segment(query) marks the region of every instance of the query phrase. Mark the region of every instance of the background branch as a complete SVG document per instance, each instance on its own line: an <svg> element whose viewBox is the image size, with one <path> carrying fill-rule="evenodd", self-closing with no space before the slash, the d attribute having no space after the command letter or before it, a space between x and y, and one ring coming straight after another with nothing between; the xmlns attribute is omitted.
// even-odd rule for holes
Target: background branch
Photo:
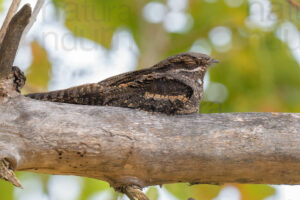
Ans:
<svg viewBox="0 0 300 200"><path fill-rule="evenodd" d="M30 30L37 19L37 17L42 7L45 2L45 0L37 0L37 2L33 10L32 15L31 14L30 20L23 33L22 36L20 44L22 44L24 41L24 39L27 34Z"/></svg>
<svg viewBox="0 0 300 200"><path fill-rule="evenodd" d="M22 7L22 8L12 19L10 22L2 43L1 47L0 48L0 79L2 79L6 77L11 73L11 69L16 55L21 37L24 30L29 21L31 14L31 7L27 4Z"/></svg>
<svg viewBox="0 0 300 200"><path fill-rule="evenodd" d="M142 192L141 188L140 188L137 186L125 186L121 188L120 188L122 193L126 194L131 200L149 200L149 198Z"/></svg>
<svg viewBox="0 0 300 200"><path fill-rule="evenodd" d="M292 6L299 10L300 10L300 3L294 0L287 0Z"/></svg>
<svg viewBox="0 0 300 200"><path fill-rule="evenodd" d="M12 18L15 14L18 8L21 1L22 0L12 0L12 2L9 9L4 21L1 28L0 33L0 44L2 44L3 39L6 33L8 25L10 22Z"/></svg>

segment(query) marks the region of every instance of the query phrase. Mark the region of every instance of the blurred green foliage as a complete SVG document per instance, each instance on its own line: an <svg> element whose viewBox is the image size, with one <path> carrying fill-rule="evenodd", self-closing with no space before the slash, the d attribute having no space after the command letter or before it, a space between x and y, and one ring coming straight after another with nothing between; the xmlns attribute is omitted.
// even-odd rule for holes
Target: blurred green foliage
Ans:
<svg viewBox="0 0 300 200"><path fill-rule="evenodd" d="M12 185L8 183L3 180L0 179L0 193L1 199L8 200L12 200L13 198L13 189L14 189Z"/></svg>
<svg viewBox="0 0 300 200"><path fill-rule="evenodd" d="M147 197L151 200L158 200L159 196L159 194L157 188L153 187L150 187L146 193Z"/></svg>
<svg viewBox="0 0 300 200"><path fill-rule="evenodd" d="M114 31L121 26L125 26L130 28L135 37L139 35L137 26L139 21L138 16L140 12L139 8L138 1L126 1L118 0L102 1L92 0L88 1L84 0L64 0L62 1L58 0L54 0L55 5L62 8L66 15L66 25L75 35L85 37L100 43L105 47L109 47Z"/></svg>
<svg viewBox="0 0 300 200"><path fill-rule="evenodd" d="M33 61L29 69L26 73L26 82L27 84L25 88L27 93L32 92L40 92L47 91L49 80L50 82L51 74L51 65L48 59L47 53L46 50L35 41L35 42L31 43L31 47L32 51Z"/></svg>
<svg viewBox="0 0 300 200"><path fill-rule="evenodd" d="M262 28L258 26L248 26L247 21L249 14L249 2L244 0L239 7L231 7L223 0L218 0L210 2L202 0L189 0L187 7L183 12L189 15L192 19L192 26L185 31L177 33L169 33L161 23L154 24L147 21L143 16L143 8L151 0L112 0L108 1L90 0L53 0L56 6L57 15L66 15L65 24L76 36L90 39L99 43L109 49L114 32L121 28L126 28L131 32L138 46L140 52L138 68L148 67L167 56L180 52L189 51L196 41L202 41L211 51L211 56L221 61L217 66L210 69L210 82L223 84L226 88L229 96L222 102L214 102L206 100L201 103L201 113L224 112L300 112L300 70L299 66L287 45L276 37L276 30L282 22L290 21L299 27L300 12L291 6L285 1L271 0L272 10L277 16L274 25L268 28ZM48 59L47 51L34 41L31 45L33 56L33 62L27 73L28 80L26 90L31 92L46 90L51 76L51 65ZM190 198L197 200L210 200L216 198L224 186L202 185L192 185L182 183L178 184L169 184L162 187L178 199L183 200ZM267 185L242 185L236 184L234 185L240 192L242 200L261 200L274 194L276 189ZM117 199L120 194L113 192L105 182L84 178L80 200L88 199L93 195L102 191L109 191L112 195L112 199ZM226 51L221 51L213 43L209 36L212 29L219 26L227 27L231 32L231 45ZM0 180L0 189L1 199L9 200L13 198L13 187ZM155 187L149 187L147 194L151 200L158 200L160 190ZM166 0L156 1L166 5ZM47 177L44 182L44 187L47 188ZM168 7L167 12L171 11Z"/></svg>
<svg viewBox="0 0 300 200"><path fill-rule="evenodd" d="M79 198L80 200L84 200L89 198L96 193L98 193L105 190L109 190L110 188L108 183L101 181L100 181L93 179L87 178L83 178L83 186L81 194Z"/></svg>
<svg viewBox="0 0 300 200"><path fill-rule="evenodd" d="M223 83L229 89L229 95L227 100L222 105L223 112L273 112L300 112L300 95L298 91L300 91L300 69L297 63L290 53L288 48L271 33L265 33L259 36L250 36L250 39L233 38L242 40L243 48L226 55L220 64L216 67L211 69L211 80Z"/></svg>
<svg viewBox="0 0 300 200"><path fill-rule="evenodd" d="M180 200L187 200L190 198L192 198L198 200L210 200L218 196L219 192L221 189L221 187L220 186L208 185L195 185L191 186L190 184L184 183L180 183L176 184L168 184L163 186L168 190L166 191L168 191Z"/></svg>
<svg viewBox="0 0 300 200"><path fill-rule="evenodd" d="M236 187L240 190L241 196L242 199L245 200L254 200L252 199L259 200L263 200L268 197L274 194L275 193L275 189L271 187L266 187L266 185L259 185L247 184L243 185L239 184L241 185L236 185Z"/></svg>

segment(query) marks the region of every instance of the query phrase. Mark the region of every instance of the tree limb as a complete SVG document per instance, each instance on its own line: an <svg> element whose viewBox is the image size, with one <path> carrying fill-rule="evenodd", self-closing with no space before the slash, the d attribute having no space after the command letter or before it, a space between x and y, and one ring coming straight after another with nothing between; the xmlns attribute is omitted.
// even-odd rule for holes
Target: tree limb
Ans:
<svg viewBox="0 0 300 200"><path fill-rule="evenodd" d="M12 18L15 14L18 8L21 1L22 0L12 0L12 2L7 14L4 21L0 31L0 44L2 44L3 39L6 33L8 25L10 22Z"/></svg>
<svg viewBox="0 0 300 200"><path fill-rule="evenodd" d="M0 177L5 180L12 183L14 186L18 187L23 188L20 182L16 177L12 169L10 169L10 165L9 161L8 161L5 159L1 160L0 161Z"/></svg>
<svg viewBox="0 0 300 200"><path fill-rule="evenodd" d="M2 79L8 76L11 72L11 67L12 67L19 44L22 34L26 26L29 22L29 21L31 14L31 7L27 4L23 6L23 7L12 19L10 22L2 43L0 49L0 79Z"/></svg>
<svg viewBox="0 0 300 200"><path fill-rule="evenodd" d="M19 96L0 105L0 139L0 157L15 161L15 170L54 174L69 174L99 179L107 181L115 188L123 186L134 185L141 187L179 182L218 184L229 183L293 184L300 184L300 114L258 113L236 113L176 116L167 116L122 108L73 105L38 101Z"/></svg>
<svg viewBox="0 0 300 200"><path fill-rule="evenodd" d="M32 14L30 18L30 20L23 33L22 36L20 44L22 44L24 41L24 39L27 34L37 19L37 17L42 7L45 2L45 0L37 0L37 2L33 10Z"/></svg>
<svg viewBox="0 0 300 200"><path fill-rule="evenodd" d="M149 200L147 196L143 193L141 188L137 186L124 186L120 188L119 188L121 192L127 195L130 200Z"/></svg>
<svg viewBox="0 0 300 200"><path fill-rule="evenodd" d="M12 17L19 5L20 1L14 0L12 3L0 32L0 40L1 44L0 51L0 103L4 103L8 99L12 98L19 95L18 93L25 83L25 79L24 75L18 68L12 67L21 37L24 29L28 23L31 13L31 9L29 5L25 5L19 12ZM14 185L18 187L23 187L19 181L16 177L13 171L15 167L12 160L7 157L7 150L4 149L4 151L0 152L0 178L1 178L10 182ZM14 153L10 148L9 153ZM14 155L12 159L15 159ZM5 35L3 39L4 33Z"/></svg>

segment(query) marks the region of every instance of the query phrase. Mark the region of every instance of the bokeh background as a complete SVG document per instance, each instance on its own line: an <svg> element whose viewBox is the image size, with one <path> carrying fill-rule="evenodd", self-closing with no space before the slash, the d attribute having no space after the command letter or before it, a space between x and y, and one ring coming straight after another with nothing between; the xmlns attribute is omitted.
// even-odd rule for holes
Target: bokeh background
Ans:
<svg viewBox="0 0 300 200"><path fill-rule="evenodd" d="M192 51L206 53L222 62L211 69L205 78L205 98L200 107L201 113L238 112L300 112L300 19L300 12L285 0L134 0L46 0L44 5L33 27L21 44L15 64L25 71L28 81L22 93L38 92L65 88L88 82L97 82L113 75L131 70L149 67L168 56L181 52ZM24 186L24 190L16 189L4 181L0 181L0 200L104 200L127 199L125 197L111 189L107 183L96 180L71 176L58 176L42 175L22 172L17 174ZM300 186L290 186L251 185L231 184L219 186L208 185L170 184L162 186L149 187L144 190L151 200L187 200L191 198L199 200L300 200ZM0 20L2 21L12 0L0 0L1 10ZM21 4L30 3L33 7L37 0L24 0Z"/></svg>

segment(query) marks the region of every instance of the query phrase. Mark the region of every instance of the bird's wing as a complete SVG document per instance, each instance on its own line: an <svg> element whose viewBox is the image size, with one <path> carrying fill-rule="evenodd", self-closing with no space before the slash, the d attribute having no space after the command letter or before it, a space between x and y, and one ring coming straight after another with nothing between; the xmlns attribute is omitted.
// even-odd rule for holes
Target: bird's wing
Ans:
<svg viewBox="0 0 300 200"><path fill-rule="evenodd" d="M163 112L170 111L170 114L181 108L185 105L185 102L189 100L193 94L193 89L189 86L171 77L163 76L155 74L146 74L133 78L127 76L123 79L118 79L118 81L111 83L109 86L110 89L105 91L103 95L104 97L103 105L116 106L127 107L140 109L148 111L159 112Z"/></svg>

